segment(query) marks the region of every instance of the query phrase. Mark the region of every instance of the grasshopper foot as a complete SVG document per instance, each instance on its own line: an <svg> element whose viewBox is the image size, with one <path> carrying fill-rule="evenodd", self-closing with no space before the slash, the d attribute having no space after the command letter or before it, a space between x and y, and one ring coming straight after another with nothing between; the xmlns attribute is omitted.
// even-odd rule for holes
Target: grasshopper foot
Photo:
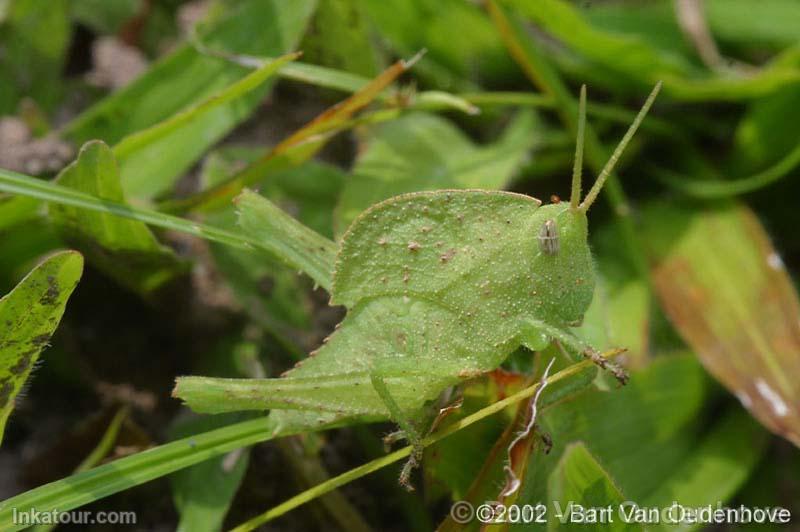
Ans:
<svg viewBox="0 0 800 532"><path fill-rule="evenodd" d="M621 366L609 360L602 354L595 350L587 347L582 353L584 357L590 360L595 364L602 369L610 372L618 381L622 385L628 384L629 376L626 370Z"/></svg>
<svg viewBox="0 0 800 532"><path fill-rule="evenodd" d="M398 442L407 439L405 431L401 430L396 430L385 435L382 440L384 446L384 450L386 453L390 452L393 445Z"/></svg>
<svg viewBox="0 0 800 532"><path fill-rule="evenodd" d="M534 429L538 434L540 438L543 445L543 451L545 455L549 454L553 446L553 442L552 438L550 434L542 430L540 424L534 424Z"/></svg>
<svg viewBox="0 0 800 532"><path fill-rule="evenodd" d="M424 447L418 444L414 444L410 455L403 467L399 476L399 484L409 492L415 491L415 488L411 482L411 476L414 470L421 465L422 456L423 456Z"/></svg>

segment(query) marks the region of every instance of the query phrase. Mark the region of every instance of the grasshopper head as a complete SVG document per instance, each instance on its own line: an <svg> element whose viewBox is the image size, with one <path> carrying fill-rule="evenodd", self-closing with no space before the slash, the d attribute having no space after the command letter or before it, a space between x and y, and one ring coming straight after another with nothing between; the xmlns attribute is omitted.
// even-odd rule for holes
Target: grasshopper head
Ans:
<svg viewBox="0 0 800 532"><path fill-rule="evenodd" d="M533 291L541 319L557 325L568 325L580 322L593 297L595 278L591 254L588 243L588 221L585 211L572 209L567 202L543 206L538 209L535 223L536 237L538 241L532 267Z"/></svg>
<svg viewBox="0 0 800 532"><path fill-rule="evenodd" d="M654 89L587 194L581 202L581 180L586 108L586 88L582 87L580 96L578 130L570 203L555 203L538 209L534 228L537 232L538 249L532 270L535 296L540 310L540 316L554 324L567 325L579 323L591 303L594 290L595 276L591 254L588 243L588 228L587 211L595 200L622 153L643 120L661 87L660 81Z"/></svg>

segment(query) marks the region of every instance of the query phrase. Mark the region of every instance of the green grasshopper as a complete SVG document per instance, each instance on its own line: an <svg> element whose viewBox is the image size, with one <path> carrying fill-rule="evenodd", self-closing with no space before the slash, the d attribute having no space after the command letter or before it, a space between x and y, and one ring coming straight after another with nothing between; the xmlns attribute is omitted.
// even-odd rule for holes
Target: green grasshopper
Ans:
<svg viewBox="0 0 800 532"><path fill-rule="evenodd" d="M589 246L587 213L624 149L646 115L659 90L657 85L584 199L580 200L586 101L585 87L581 89L578 135L570 201L542 206L538 199L509 192L470 190L448 190L400 195L369 208L355 220L341 240L334 273L331 303L347 307L347 315L321 347L280 378L262 379L178 378L174 394L196 411L208 413L271 409L270 416L279 428L301 430L359 422L392 419L415 448L400 481L408 486L408 475L420 456L420 425L411 420L422 418L427 405L455 384L497 368L520 345L539 352L554 340L611 370L623 384L627 378L623 369L611 363L568 330L581 322L594 294L595 274Z"/></svg>

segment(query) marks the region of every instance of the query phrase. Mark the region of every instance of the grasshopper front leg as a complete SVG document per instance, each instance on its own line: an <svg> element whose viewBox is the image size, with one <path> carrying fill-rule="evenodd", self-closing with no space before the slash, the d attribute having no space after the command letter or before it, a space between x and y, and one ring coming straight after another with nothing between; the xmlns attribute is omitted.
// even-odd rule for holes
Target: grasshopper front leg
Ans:
<svg viewBox="0 0 800 532"><path fill-rule="evenodd" d="M564 345L573 349L602 369L608 371L624 386L628 381L629 376L626 370L621 366L605 358L602 354L580 339L567 331L538 320L527 319L522 338L523 345L533 350L542 350L552 339Z"/></svg>

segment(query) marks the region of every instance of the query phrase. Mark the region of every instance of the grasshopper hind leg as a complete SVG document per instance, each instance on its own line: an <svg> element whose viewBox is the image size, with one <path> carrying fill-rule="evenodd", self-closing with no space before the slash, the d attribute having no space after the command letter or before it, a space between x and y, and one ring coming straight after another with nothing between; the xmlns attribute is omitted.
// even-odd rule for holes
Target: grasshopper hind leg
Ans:
<svg viewBox="0 0 800 532"><path fill-rule="evenodd" d="M401 436L411 444L412 448L409 458L404 465L399 476L399 482L407 491L415 491L410 479L414 470L420 465L424 449L421 436L410 419L400 408L392 396L384 380L377 372L373 371L370 375L373 388L384 403L390 413L392 419L402 429L389 435L397 440Z"/></svg>
<svg viewBox="0 0 800 532"><path fill-rule="evenodd" d="M458 387L452 386L446 389L435 402L424 409L427 413L423 411L422 422L423 427L428 427L423 431L419 431L415 426L412 420L402 412L392 397L379 375L373 373L371 376L375 390L384 401L392 416L392 420L401 428L388 434L383 439L385 451L389 452L393 444L402 440L407 441L412 447L410 456L402 468L399 478L399 483L410 492L414 490L411 480L411 475L416 468L421 465L424 449L421 435L433 433L444 419L462 406L463 399L460 395Z"/></svg>

